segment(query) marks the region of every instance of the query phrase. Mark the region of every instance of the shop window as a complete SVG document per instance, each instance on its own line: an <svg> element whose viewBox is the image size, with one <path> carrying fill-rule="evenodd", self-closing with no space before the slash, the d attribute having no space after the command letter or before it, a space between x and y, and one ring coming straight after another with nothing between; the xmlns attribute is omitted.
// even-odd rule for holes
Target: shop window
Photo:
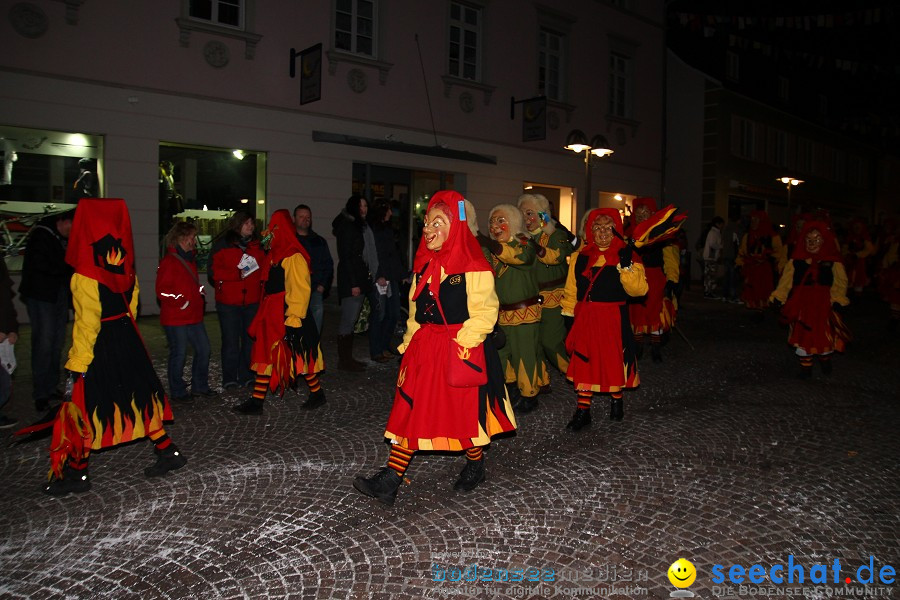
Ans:
<svg viewBox="0 0 900 600"><path fill-rule="evenodd" d="M266 215L266 154L248 150L204 147L169 143L162 143L159 148L158 182L159 186L159 229L160 251L163 253L162 240L175 222L183 220L192 222L198 227L198 265L205 270L208 254L214 239L223 231L227 219L239 209L255 217L259 232L264 227Z"/></svg>
<svg viewBox="0 0 900 600"><path fill-rule="evenodd" d="M0 249L10 271L21 270L25 242L28 232L44 217L73 210L79 197L102 196L103 186L103 137L78 133L0 126L0 242Z"/></svg>

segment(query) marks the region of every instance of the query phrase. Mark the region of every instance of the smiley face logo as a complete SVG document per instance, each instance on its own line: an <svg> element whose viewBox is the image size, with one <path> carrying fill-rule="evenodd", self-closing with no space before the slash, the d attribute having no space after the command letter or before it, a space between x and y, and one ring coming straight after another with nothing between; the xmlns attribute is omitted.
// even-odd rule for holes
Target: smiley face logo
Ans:
<svg viewBox="0 0 900 600"><path fill-rule="evenodd" d="M670 581L675 588L687 588L695 581L697 572L693 564L685 559L680 558L669 567L667 574Z"/></svg>

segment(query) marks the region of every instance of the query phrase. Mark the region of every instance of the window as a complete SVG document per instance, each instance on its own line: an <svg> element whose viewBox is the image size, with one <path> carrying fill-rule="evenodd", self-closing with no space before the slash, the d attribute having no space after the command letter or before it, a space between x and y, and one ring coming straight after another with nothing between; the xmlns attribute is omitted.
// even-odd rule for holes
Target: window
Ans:
<svg viewBox="0 0 900 600"><path fill-rule="evenodd" d="M193 19L204 21L223 26L231 27L243 30L244 24L242 0L189 0L189 16Z"/></svg>
<svg viewBox="0 0 900 600"><path fill-rule="evenodd" d="M811 140L803 138L798 139L798 152L797 156L798 170L805 173L813 173L816 165L814 144Z"/></svg>
<svg viewBox="0 0 900 600"><path fill-rule="evenodd" d="M824 117L828 115L828 98L823 94L818 94L818 104L817 102L819 116Z"/></svg>
<svg viewBox="0 0 900 600"><path fill-rule="evenodd" d="M764 157L764 139L765 137L763 127L759 124L744 118L735 117L732 122L732 151L735 156L749 160L761 161Z"/></svg>
<svg viewBox="0 0 900 600"><path fill-rule="evenodd" d="M622 118L632 118L632 95L631 91L632 79L632 60L629 56L613 51L610 55L609 107L609 113L614 116Z"/></svg>
<svg viewBox="0 0 900 600"><path fill-rule="evenodd" d="M790 167L788 160L788 136L784 131L778 130L771 131L770 142L772 145L772 156L771 161L773 165L781 167Z"/></svg>
<svg viewBox="0 0 900 600"><path fill-rule="evenodd" d="M377 50L375 33L377 25L376 20L377 9L375 0L336 0L335 7L335 16L334 47L338 50L375 58Z"/></svg>
<svg viewBox="0 0 900 600"><path fill-rule="evenodd" d="M731 80L736 82L739 81L740 70L740 62L739 57L735 52L728 51L726 54L726 76Z"/></svg>
<svg viewBox="0 0 900 600"><path fill-rule="evenodd" d="M476 81L481 81L481 32L482 12L481 8L457 2L450 2L450 22L448 55L449 59L448 68L449 75L460 78Z"/></svg>
<svg viewBox="0 0 900 600"><path fill-rule="evenodd" d="M539 93L546 96L549 100L563 101L563 76L565 63L564 58L564 37L560 34L542 26L539 32L539 41L538 45L539 51L538 84Z"/></svg>
<svg viewBox="0 0 900 600"><path fill-rule="evenodd" d="M784 102L788 102L790 98L790 81L787 77L779 76L778 79L778 99Z"/></svg>

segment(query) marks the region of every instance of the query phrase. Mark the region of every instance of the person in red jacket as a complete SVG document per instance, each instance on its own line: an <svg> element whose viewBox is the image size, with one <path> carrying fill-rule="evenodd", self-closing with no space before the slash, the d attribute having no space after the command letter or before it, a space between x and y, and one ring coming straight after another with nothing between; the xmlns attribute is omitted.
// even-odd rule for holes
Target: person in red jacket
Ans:
<svg viewBox="0 0 900 600"><path fill-rule="evenodd" d="M208 269L208 279L214 288L217 314L221 332L222 383L226 390L252 384L254 376L250 369L252 341L247 331L256 314L262 294L261 266L264 262L265 256L255 232L256 226L254 217L243 211L237 211L229 220L224 231L213 244Z"/></svg>
<svg viewBox="0 0 900 600"><path fill-rule="evenodd" d="M203 320L205 305L205 292L199 280L195 249L197 228L193 223L178 221L165 236L166 253L158 268L156 283L156 292L160 307L160 320L166 333L169 349L167 371L170 397L175 401L189 401L193 397L214 397L218 393L211 389L208 380L210 344ZM186 347L188 343L192 346L194 354L191 371L191 394L187 389L183 376L186 357Z"/></svg>

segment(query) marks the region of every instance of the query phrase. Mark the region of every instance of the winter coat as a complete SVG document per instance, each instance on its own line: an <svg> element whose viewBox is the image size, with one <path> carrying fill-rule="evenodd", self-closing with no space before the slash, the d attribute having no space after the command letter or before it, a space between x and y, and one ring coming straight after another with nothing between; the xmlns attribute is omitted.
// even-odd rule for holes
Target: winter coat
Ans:
<svg viewBox="0 0 900 600"><path fill-rule="evenodd" d="M74 270L65 262L66 242L58 233L55 227L55 222L43 221L32 229L25 247L21 282L19 288L19 293L22 297L52 303L57 301L60 293L69 295L69 283Z"/></svg>
<svg viewBox="0 0 900 600"><path fill-rule="evenodd" d="M372 226L375 240L379 264L375 279L383 277L388 281L399 282L409 275L408 270L404 268L394 236L394 231L389 222Z"/></svg>
<svg viewBox="0 0 900 600"><path fill-rule="evenodd" d="M337 241L338 256L337 279L338 290L340 298L350 297L352 287L359 287L362 294L367 294L371 289L373 280L364 258L365 245L363 231L364 224L360 222L346 211L342 210L332 222L333 232Z"/></svg>
<svg viewBox="0 0 900 600"><path fill-rule="evenodd" d="M298 235L297 238L307 251L310 256L311 262L311 285L313 291L320 285L325 289L322 293L323 298L327 298L330 293L334 276L334 263L326 239L311 230L306 236L302 236Z"/></svg>
<svg viewBox="0 0 900 600"><path fill-rule="evenodd" d="M238 265L245 253L252 256L262 268L266 257L258 241L250 240L243 249L239 235L231 230L216 242L211 251L207 276L215 291L215 300L217 304L240 306L259 303L262 293L261 268L242 278Z"/></svg>
<svg viewBox="0 0 900 600"><path fill-rule="evenodd" d="M156 288L157 297L160 304L160 321L163 326L174 326L195 324L202 321L205 308L205 299L199 281L196 259L186 260L189 270L178 258L178 252L176 247L169 247L166 255L161 261L157 271Z"/></svg>

